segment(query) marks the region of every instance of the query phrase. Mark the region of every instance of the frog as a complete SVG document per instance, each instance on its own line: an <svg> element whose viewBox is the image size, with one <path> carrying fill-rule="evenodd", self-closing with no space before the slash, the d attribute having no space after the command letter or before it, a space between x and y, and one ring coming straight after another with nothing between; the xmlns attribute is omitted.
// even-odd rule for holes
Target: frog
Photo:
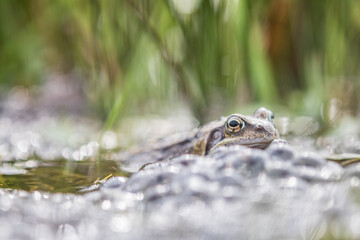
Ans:
<svg viewBox="0 0 360 240"><path fill-rule="evenodd" d="M121 152L117 158L120 159L120 167L127 172L135 172L150 163L159 162L186 154L200 155L205 156L217 149L223 147L235 145L239 145L251 148L265 149L272 142L279 139L279 134L274 125L274 114L268 109L261 107L256 110L252 115L245 115L237 113L232 114L226 117L222 117L218 120L210 122L185 134L177 135L160 139L155 143L153 143L149 146L140 146L127 152Z"/></svg>

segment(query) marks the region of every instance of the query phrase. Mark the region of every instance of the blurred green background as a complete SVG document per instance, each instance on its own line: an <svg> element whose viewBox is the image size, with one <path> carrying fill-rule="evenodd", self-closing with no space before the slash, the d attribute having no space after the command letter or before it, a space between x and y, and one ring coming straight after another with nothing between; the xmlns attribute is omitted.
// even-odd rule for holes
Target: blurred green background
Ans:
<svg viewBox="0 0 360 240"><path fill-rule="evenodd" d="M159 112L179 106L188 106L201 123L223 114L252 110L260 105L272 108L276 112L286 111L311 115L327 123L334 113L334 108L355 115L359 112L360 68L360 1L352 0L270 0L234 0L230 1L208 0L91 0L14 0L0 2L0 94L4 97L15 85L31 89L42 84L54 73L66 76L80 83L86 96L87 106L93 114L102 118L108 127L119 121L125 116L147 113Z"/></svg>

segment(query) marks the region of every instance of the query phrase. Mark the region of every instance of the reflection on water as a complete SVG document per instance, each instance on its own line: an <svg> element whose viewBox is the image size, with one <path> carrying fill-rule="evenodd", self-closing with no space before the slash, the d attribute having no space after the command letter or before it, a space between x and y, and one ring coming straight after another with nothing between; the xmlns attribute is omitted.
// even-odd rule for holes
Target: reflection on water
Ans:
<svg viewBox="0 0 360 240"><path fill-rule="evenodd" d="M44 161L34 161L34 160L12 164L7 163L0 166L0 188L20 189L28 191L41 191L54 192L77 193L82 190L109 176L129 176L129 174L118 169L118 164L114 161L107 160L99 161L70 161L63 159L62 160ZM29 165L33 165L33 167L29 167Z"/></svg>

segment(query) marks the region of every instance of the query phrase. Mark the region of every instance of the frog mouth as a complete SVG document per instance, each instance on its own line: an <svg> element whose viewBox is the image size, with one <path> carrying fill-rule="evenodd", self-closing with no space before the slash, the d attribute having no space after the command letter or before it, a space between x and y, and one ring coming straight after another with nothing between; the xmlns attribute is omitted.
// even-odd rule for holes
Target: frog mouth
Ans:
<svg viewBox="0 0 360 240"><path fill-rule="evenodd" d="M272 141L272 140L268 142L259 142L255 143L243 144L228 144L231 145L240 145L245 146L250 148L254 148L263 149L267 148Z"/></svg>
<svg viewBox="0 0 360 240"><path fill-rule="evenodd" d="M243 146L251 148L264 149L268 147L269 145L274 139L266 140L262 139L258 141L241 142L239 141L231 141L220 143L214 146L211 150L218 148L216 147L225 146L232 146L236 145Z"/></svg>

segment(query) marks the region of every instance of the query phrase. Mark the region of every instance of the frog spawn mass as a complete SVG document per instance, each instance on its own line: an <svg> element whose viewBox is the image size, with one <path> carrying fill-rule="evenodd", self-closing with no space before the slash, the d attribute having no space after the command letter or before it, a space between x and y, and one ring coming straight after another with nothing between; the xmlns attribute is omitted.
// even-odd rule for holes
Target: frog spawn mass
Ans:
<svg viewBox="0 0 360 240"><path fill-rule="evenodd" d="M336 163L327 161L314 153L297 153L290 146L283 144L272 144L265 151L236 146L218 148L207 156L185 155L162 162L148 165L128 179L121 177L111 177L98 190L81 195L61 194L0 190L0 221L6 230L0 233L3 239L156 239L198 239L247 239L251 238L262 239L317 239L326 237L341 238L360 238L359 196L360 190L360 165L352 165L344 169ZM15 224L20 218L22 222L21 228Z"/></svg>

